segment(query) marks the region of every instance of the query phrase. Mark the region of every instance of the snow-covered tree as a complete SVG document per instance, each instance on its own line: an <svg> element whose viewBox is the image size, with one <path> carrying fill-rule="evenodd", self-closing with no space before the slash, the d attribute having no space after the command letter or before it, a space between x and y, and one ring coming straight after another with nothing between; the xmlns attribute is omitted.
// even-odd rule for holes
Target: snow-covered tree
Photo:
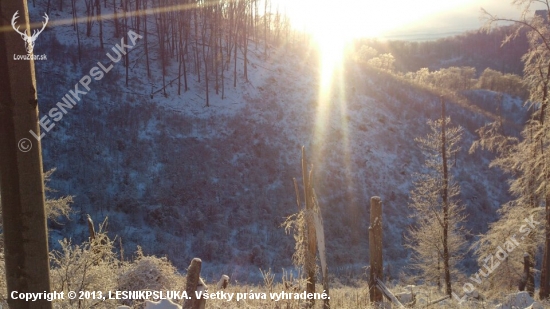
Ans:
<svg viewBox="0 0 550 309"><path fill-rule="evenodd" d="M46 198L45 203L45 207L46 217L54 222L61 217L69 217L72 210L70 206L73 202L73 196L70 195L57 198ZM5 274L6 274L4 250L2 216L1 205L2 205L0 200L0 301L3 301L7 299L7 284ZM56 191L46 186L55 169L51 169L43 174L44 182L44 187L46 192L54 192Z"/></svg>
<svg viewBox="0 0 550 309"><path fill-rule="evenodd" d="M47 197L45 201L45 207L46 217L51 220L55 221L61 217L66 217L68 218L72 211L70 206L73 202L73 196L69 196L71 195L57 198ZM47 185L51 178L51 175L56 171L55 167L43 173L44 183L44 187L46 192L57 192L55 190L47 186ZM0 230L2 226L1 220L0 221ZM2 214L0 207L0 219ZM0 205L1 207L1 200Z"/></svg>
<svg viewBox="0 0 550 309"><path fill-rule="evenodd" d="M521 204L518 199L502 206L499 210L500 219L490 225L488 232L480 237L472 246L478 259L479 270L471 276L472 280L479 282L488 297L499 296L518 289L522 285L532 296L534 293L534 275L532 271L526 278L524 272L524 256L528 254L531 264L540 244L544 242L544 230L540 224L537 211L541 208L532 208L527 204ZM526 219L532 223L526 222Z"/></svg>
<svg viewBox="0 0 550 309"><path fill-rule="evenodd" d="M386 54L381 54L368 60L367 63L369 65L379 69L384 70L391 72L393 72L395 68L395 57L390 53L384 53Z"/></svg>
<svg viewBox="0 0 550 309"><path fill-rule="evenodd" d="M108 236L104 230L106 225L106 219L100 226L98 231L93 238L79 245L72 243L70 239L66 239L60 240L61 250L55 250L50 252L51 270L51 280L53 290L66 293L70 291L96 291L106 296L109 290L116 290L116 285L118 272L118 261L114 249L114 242ZM61 308L90 308L100 304L105 300L89 298L83 299L69 299L59 300L56 305ZM114 305L114 301L107 300L108 305Z"/></svg>
<svg viewBox="0 0 550 309"><path fill-rule="evenodd" d="M409 205L413 210L412 216L416 224L410 229L408 239L408 247L413 250L413 267L419 271L422 278L427 282L437 283L439 287L443 281L445 294L452 295L451 279L457 274L456 266L462 255L462 249L464 245L464 234L461 224L464 218L458 199L459 187L449 172L450 160L459 149L458 145L461 139L462 133L462 127L448 127L451 118L445 117L443 111L442 118L435 121L428 121L431 131L426 137L415 139L425 155L424 171L417 175L411 195L411 201Z"/></svg>
<svg viewBox="0 0 550 309"><path fill-rule="evenodd" d="M491 163L514 175L510 190L516 198L508 208L503 209L501 221L508 217L519 221L540 209L544 217L543 221L546 226L544 240L529 234L529 242L536 242L528 247L527 253L534 259L536 245L542 246L544 254L542 259L541 274L540 299L547 299L550 295L550 164L548 155L550 140L548 134L550 121L547 110L549 97L550 75L550 25L548 21L550 9L550 0L515 0L511 2L522 10L521 18L516 20L503 18L485 12L488 18L487 28L501 21L511 21L518 25L515 32L506 38L505 43L517 36L522 29L526 29L529 46L528 52L523 56L524 68L524 81L529 91L530 104L526 105L533 110L531 119L526 123L522 132L522 138L510 138L501 134L502 119L479 130L480 139L472 148L480 147L496 151L499 157ZM545 6L547 10L536 11L534 15L531 10L535 4ZM511 216L506 212L519 211L524 215ZM481 243L482 245L494 237L486 236L487 240ZM496 227L489 232L500 230Z"/></svg>
<svg viewBox="0 0 550 309"><path fill-rule="evenodd" d="M378 51L372 47L367 45L362 45L357 53L356 58L358 62L362 63L366 63L378 55Z"/></svg>

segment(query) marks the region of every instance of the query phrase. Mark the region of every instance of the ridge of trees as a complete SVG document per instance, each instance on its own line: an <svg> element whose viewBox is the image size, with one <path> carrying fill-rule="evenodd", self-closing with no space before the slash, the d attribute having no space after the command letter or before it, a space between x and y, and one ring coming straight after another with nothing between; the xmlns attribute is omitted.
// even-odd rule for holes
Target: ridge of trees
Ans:
<svg viewBox="0 0 550 309"><path fill-rule="evenodd" d="M463 34L431 41L388 41L376 39L362 39L355 42L356 46L367 45L382 53L391 53L395 58L395 66L397 70L406 72L417 71L423 68L428 68L433 71L452 66L463 66L474 67L478 73L488 68L508 74L523 74L523 63L520 58L528 51L528 43L525 29L520 29L517 38L508 44L503 45L502 41L509 35L518 29L517 25L493 27L490 31L476 30L467 32Z"/></svg>

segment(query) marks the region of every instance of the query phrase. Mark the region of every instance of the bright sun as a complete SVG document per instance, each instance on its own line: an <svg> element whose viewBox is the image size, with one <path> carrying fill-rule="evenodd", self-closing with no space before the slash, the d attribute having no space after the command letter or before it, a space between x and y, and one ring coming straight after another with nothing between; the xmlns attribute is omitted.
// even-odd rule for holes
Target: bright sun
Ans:
<svg viewBox="0 0 550 309"><path fill-rule="evenodd" d="M397 0L391 1L375 0L271 0L272 9L278 9L288 16L294 28L310 33L318 44L321 54L322 74L321 78L327 78L329 67L336 65L342 60L344 45L354 38L365 37L377 37L386 32L406 27L413 24L425 22L430 16L447 11L472 3L477 0L418 0L414 1L406 0Z"/></svg>
<svg viewBox="0 0 550 309"><path fill-rule="evenodd" d="M414 1L404 0L385 1L381 0L347 0L343 1L333 0L272 0L272 9L278 9L289 17L295 28L312 33L317 37L336 34L340 37L352 38L361 37L371 37L378 36L384 32L406 26L416 22L420 22L432 15L465 6L477 0L418 0Z"/></svg>
<svg viewBox="0 0 550 309"><path fill-rule="evenodd" d="M351 160L349 149L351 144L349 140L346 91L347 87L342 66L346 44L356 38L381 36L386 32L404 29L419 23L429 23L432 16L455 9L480 0L397 0L391 1L375 0L270 0L272 11L277 10L288 17L293 28L311 34L319 49L319 84L314 135L318 145L323 145L322 141L328 132L329 122L336 117L337 125L342 134L340 139L344 161ZM314 153L323 152L318 149L313 149ZM350 168L350 164L345 165Z"/></svg>

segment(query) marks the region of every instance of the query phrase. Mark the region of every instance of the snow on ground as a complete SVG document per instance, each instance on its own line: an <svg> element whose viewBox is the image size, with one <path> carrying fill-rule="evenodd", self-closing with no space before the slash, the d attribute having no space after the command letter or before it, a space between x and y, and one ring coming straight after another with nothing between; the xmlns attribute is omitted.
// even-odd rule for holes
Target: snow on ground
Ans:
<svg viewBox="0 0 550 309"><path fill-rule="evenodd" d="M496 306L495 309L544 309L543 305L537 302L535 302L528 292L524 291L516 293L509 294L503 303Z"/></svg>
<svg viewBox="0 0 550 309"><path fill-rule="evenodd" d="M176 304L170 300L164 299L158 302L146 301L145 309L179 309L183 308L181 306Z"/></svg>

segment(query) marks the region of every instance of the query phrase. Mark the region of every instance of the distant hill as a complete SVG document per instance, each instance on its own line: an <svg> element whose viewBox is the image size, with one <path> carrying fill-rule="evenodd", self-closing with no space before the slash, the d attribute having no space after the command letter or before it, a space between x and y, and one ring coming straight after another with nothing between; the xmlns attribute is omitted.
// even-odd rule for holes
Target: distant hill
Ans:
<svg viewBox="0 0 550 309"><path fill-rule="evenodd" d="M523 74L523 64L520 58L527 52L528 44L524 31L519 36L507 44L502 44L505 37L514 31L515 25L497 27L488 33L481 30L475 30L462 33L449 33L444 37L438 37L428 41L420 40L408 40L408 38L394 37L403 40L359 40L359 44L366 44L371 46L382 53L391 53L395 56L397 69L401 71L416 71L424 67L436 70L453 66L470 66L476 68L479 75L487 67L504 73ZM416 34L412 36L422 36L422 33Z"/></svg>

